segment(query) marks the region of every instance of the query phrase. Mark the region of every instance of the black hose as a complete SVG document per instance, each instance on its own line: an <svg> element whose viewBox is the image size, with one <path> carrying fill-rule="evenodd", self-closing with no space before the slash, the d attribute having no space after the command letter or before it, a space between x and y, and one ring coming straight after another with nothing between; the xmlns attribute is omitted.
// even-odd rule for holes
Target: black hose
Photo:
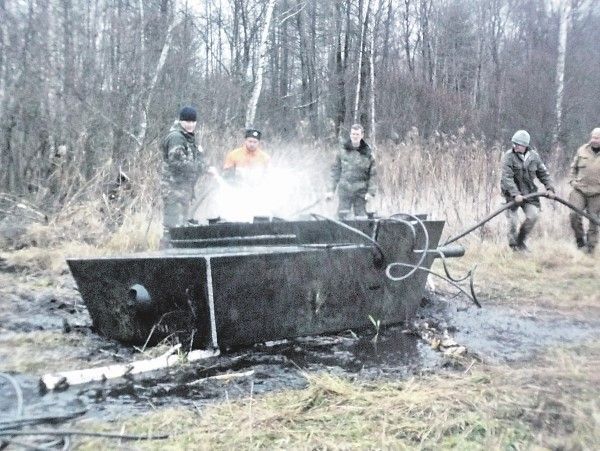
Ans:
<svg viewBox="0 0 600 451"><path fill-rule="evenodd" d="M421 255L418 262L414 265L410 264L400 264L396 262L388 264L385 273L388 278L393 281L400 281L406 279L420 269L426 257L429 246L429 234L427 229L423 222L416 216L409 214L404 214L417 222L423 230L425 242L423 247L424 251ZM412 266L412 269L407 273L402 276L396 277L391 275L391 269L396 266ZM388 220L409 224L413 231L413 252L416 245L416 234L413 226L407 221L402 220L395 217L401 214L394 214L389 217Z"/></svg>
<svg viewBox="0 0 600 451"><path fill-rule="evenodd" d="M494 212L465 231L458 235L449 239L443 244L444 246L452 243L467 235L483 225L504 211L518 205L522 205L527 200L539 197L545 197L558 202L566 206L580 215L585 217L593 223L600 226L600 220L593 215L586 212L578 208L569 202L556 196L550 197L548 193L544 192L545 193L533 193L523 196L523 202L518 203L514 200L504 205L499 209Z"/></svg>
<svg viewBox="0 0 600 451"><path fill-rule="evenodd" d="M459 290L469 298L477 307L481 308L481 305L478 300L475 293L473 281L472 276L470 279L470 284L471 296L461 287L455 282L425 267L420 266L414 267L414 265L406 263L397 262L393 264L395 265L409 267L413 267L416 269L424 271L440 278L444 280ZM386 271L386 275L392 279L390 280L398 280L393 278Z"/></svg>

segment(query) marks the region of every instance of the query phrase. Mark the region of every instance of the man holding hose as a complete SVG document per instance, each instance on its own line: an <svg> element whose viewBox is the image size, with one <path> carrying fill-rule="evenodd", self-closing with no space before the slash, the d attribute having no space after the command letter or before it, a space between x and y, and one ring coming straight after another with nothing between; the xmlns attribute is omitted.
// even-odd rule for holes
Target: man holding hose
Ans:
<svg viewBox="0 0 600 451"><path fill-rule="evenodd" d="M539 154L530 147L530 134L524 130L518 130L511 139L512 148L505 153L502 160L501 190L507 201L517 203L507 210L509 246L516 251L528 252L525 240L537 222L540 208L540 201L538 197L525 200L523 196L537 192L537 187L534 181L536 177L547 190L549 198L554 198L554 191L550 175ZM525 214L525 220L519 225L518 209L522 209Z"/></svg>

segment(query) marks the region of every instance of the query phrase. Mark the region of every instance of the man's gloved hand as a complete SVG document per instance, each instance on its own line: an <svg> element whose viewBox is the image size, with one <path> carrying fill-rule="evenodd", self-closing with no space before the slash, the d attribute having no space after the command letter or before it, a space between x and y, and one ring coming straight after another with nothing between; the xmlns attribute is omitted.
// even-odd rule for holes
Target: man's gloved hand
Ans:
<svg viewBox="0 0 600 451"><path fill-rule="evenodd" d="M555 198L555 194L553 190L547 190L546 192L548 196L549 199L553 199Z"/></svg>
<svg viewBox="0 0 600 451"><path fill-rule="evenodd" d="M376 196L373 194L368 193L366 194L365 195L365 199L367 202L374 198Z"/></svg>
<svg viewBox="0 0 600 451"><path fill-rule="evenodd" d="M328 201L332 200L334 196L334 193L330 191L325 194L325 199Z"/></svg>
<svg viewBox="0 0 600 451"><path fill-rule="evenodd" d="M521 194L514 196L514 200L517 204L521 204L522 203L524 199L522 195Z"/></svg>
<svg viewBox="0 0 600 451"><path fill-rule="evenodd" d="M212 176L218 175L218 173L217 169L213 166L209 166L206 170L206 173Z"/></svg>

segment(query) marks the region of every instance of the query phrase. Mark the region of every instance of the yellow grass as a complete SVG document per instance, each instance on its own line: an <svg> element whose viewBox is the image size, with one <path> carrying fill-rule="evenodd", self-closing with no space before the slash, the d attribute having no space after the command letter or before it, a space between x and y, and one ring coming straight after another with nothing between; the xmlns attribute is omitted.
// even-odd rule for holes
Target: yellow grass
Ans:
<svg viewBox="0 0 600 451"><path fill-rule="evenodd" d="M540 238L531 240L530 245L531 252L526 254L515 253L504 243L482 242L475 240L466 240L467 251L465 257L449 261L450 267L458 275L477 264L475 274L476 290L484 302L489 301L521 308L544 308L582 315L587 315L593 312L600 313L600 259L596 256L590 256L576 249L570 241L560 240L549 241ZM439 261L435 266L439 267Z"/></svg>

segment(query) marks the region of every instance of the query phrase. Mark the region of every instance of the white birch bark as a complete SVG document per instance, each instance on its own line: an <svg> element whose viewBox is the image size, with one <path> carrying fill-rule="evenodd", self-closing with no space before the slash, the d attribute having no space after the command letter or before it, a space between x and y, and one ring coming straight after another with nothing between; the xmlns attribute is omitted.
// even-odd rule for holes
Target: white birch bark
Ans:
<svg viewBox="0 0 600 451"><path fill-rule="evenodd" d="M140 130L136 138L136 146L135 153L139 153L139 152L143 146L145 140L147 129L147 113L150 107L152 100L154 91L161 71L164 66L171 46L174 30L181 21L181 16L176 16L168 28L163 47L151 81L148 90L148 96L142 110L140 124Z"/></svg>
<svg viewBox="0 0 600 451"><path fill-rule="evenodd" d="M370 37L371 35L369 64L370 66L370 114L371 118L370 133L371 148L375 149L376 145L376 129L375 106L375 85L374 62L375 40L376 36L375 31L375 22L374 17L371 23L371 30Z"/></svg>
<svg viewBox="0 0 600 451"><path fill-rule="evenodd" d="M266 54L269 34L269 29L276 0L269 0L265 16L265 20L262 31L259 49L259 58L256 82L255 83L250 100L247 107L246 118L245 124L247 128L252 127L255 119L258 100L262 89L263 74L267 58Z"/></svg>
<svg viewBox="0 0 600 451"><path fill-rule="evenodd" d="M40 385L47 390L53 390L74 385L78 385L96 381L100 381L167 368L186 362L192 362L218 356L220 353L218 349L214 350L196 350L189 352L183 359L176 353L181 347L181 343L170 349L162 355L153 359L136 361L123 364L117 364L101 367L46 374L40 378Z"/></svg>
<svg viewBox="0 0 600 451"><path fill-rule="evenodd" d="M556 121L553 142L557 144L562 129L563 115L564 80L566 50L568 30L571 18L571 0L559 3L560 22L559 31L558 50L556 76Z"/></svg>

